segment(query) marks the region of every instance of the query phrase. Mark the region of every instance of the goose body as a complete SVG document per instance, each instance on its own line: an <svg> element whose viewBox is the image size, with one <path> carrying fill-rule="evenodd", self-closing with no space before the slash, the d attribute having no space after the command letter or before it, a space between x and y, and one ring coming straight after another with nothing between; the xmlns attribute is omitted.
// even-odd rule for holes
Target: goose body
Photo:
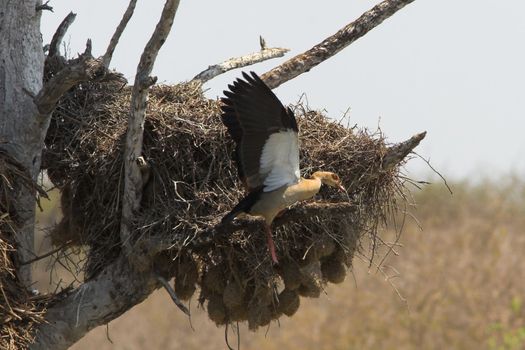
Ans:
<svg viewBox="0 0 525 350"><path fill-rule="evenodd" d="M226 97L222 98L222 120L236 144L235 155L239 175L247 191L247 195L222 219L223 223L229 222L241 213L264 217L268 244L273 263L278 263L271 232L271 223L280 212L296 202L309 199L317 194L322 184L325 184L343 189L338 176L334 173L321 171L315 172L310 179L301 178L299 164L299 149L298 128L294 114L290 109L286 109L265 83L252 71L250 75L243 72L243 79L238 79L229 86L229 91L223 91Z"/></svg>
<svg viewBox="0 0 525 350"><path fill-rule="evenodd" d="M317 194L321 186L321 181L318 179L301 179L298 183L288 186L283 186L275 190L268 192L263 192L258 201L254 203L253 207L249 210L248 214L256 216L263 216L269 225L280 212L295 203L299 201L310 199Z"/></svg>

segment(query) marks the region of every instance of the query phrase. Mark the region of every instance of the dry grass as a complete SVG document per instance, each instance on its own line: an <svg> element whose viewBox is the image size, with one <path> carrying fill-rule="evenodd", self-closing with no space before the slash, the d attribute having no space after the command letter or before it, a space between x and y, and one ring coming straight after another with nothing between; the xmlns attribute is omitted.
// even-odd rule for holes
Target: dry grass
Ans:
<svg viewBox="0 0 525 350"><path fill-rule="evenodd" d="M431 186L416 195L419 208L416 213L425 229L421 232L414 222L407 223L402 239L403 247L398 247L399 257L391 256L385 263L384 272L391 277L397 275L392 266L399 272L400 277L391 279L408 302L401 300L382 274L374 269L368 271L368 262L354 261L355 284L351 278L339 286L327 289L327 295L317 299L307 299L293 318L281 318L281 328L273 323L267 334L264 328L255 333L241 327L242 349L490 349L523 349L525 345L525 265L521 254L525 251L525 182L510 179L504 184L485 183L475 187L461 182L453 186L455 196L450 196L441 184ZM171 303L164 291L159 291L119 319L109 324L109 336L114 343L107 341L105 327L100 327L79 342L73 349L217 349L226 348L224 341L224 328L217 328L197 306L195 300L191 303L193 331L188 320ZM235 345L235 337L230 333L230 341Z"/></svg>

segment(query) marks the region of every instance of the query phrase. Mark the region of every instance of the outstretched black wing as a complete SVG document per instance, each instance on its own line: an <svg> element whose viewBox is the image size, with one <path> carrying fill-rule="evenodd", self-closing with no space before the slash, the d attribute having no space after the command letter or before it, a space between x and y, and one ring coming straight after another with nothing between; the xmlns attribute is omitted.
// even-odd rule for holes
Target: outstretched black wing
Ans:
<svg viewBox="0 0 525 350"><path fill-rule="evenodd" d="M232 138L236 143L236 159L240 178L246 185L249 191L263 187L264 191L271 191L285 185L295 183L300 179L299 162L298 128L294 114L290 109L286 109L267 85L253 72L249 74L242 72L244 79L237 79L233 84L229 85L229 91L223 91L226 97L222 98L222 120Z"/></svg>

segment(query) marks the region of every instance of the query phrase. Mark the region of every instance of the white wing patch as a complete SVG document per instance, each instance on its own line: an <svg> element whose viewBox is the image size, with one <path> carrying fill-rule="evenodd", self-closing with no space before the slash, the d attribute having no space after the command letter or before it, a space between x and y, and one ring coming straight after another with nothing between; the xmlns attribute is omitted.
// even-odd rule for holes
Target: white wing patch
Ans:
<svg viewBox="0 0 525 350"><path fill-rule="evenodd" d="M300 180L299 157L299 144L297 131L289 130L271 134L265 144L261 155L260 164L260 173L264 186L263 192L269 192L279 188L285 185L290 185L295 184Z"/></svg>

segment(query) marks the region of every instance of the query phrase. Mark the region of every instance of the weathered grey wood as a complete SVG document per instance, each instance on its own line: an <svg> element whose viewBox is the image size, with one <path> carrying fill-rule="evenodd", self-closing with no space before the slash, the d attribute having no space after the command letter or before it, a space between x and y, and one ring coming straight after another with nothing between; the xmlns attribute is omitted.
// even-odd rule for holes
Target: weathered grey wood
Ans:
<svg viewBox="0 0 525 350"><path fill-rule="evenodd" d="M167 0L165 4L159 21L141 56L136 75L131 97L130 109L124 154L124 189L122 207L121 234L121 241L127 254L131 254L130 236L133 213L139 209L143 186L142 169L140 162L143 162L142 154L144 123L149 89L156 81L156 77L150 76L158 53L165 41L171 29L180 0ZM137 266L143 266L140 262Z"/></svg>
<svg viewBox="0 0 525 350"><path fill-rule="evenodd" d="M53 12L53 7L49 5L48 5L50 1L51 0L47 0L46 2L42 4L42 3L36 5L36 8L35 6L36 11L42 11L46 10L52 12Z"/></svg>
<svg viewBox="0 0 525 350"><path fill-rule="evenodd" d="M41 5L41 1L18 1L0 0L0 147L12 156L28 169L33 179L36 180L40 168L42 147L49 120L37 118L39 113L32 97L37 94L42 85L42 80L44 60L40 30L40 23L41 11L37 11L37 6ZM16 194L14 206L18 216L18 234L16 238L18 255L22 261L28 260L33 257L33 239L35 206L34 193L17 186L19 190ZM30 265L18 268L18 274L24 283L29 287L31 280L31 272Z"/></svg>
<svg viewBox="0 0 525 350"><path fill-rule="evenodd" d="M260 51L238 57L231 58L218 64L212 65L195 76L192 80L198 80L202 83L204 83L219 75L231 70L251 65L271 59L284 56L285 53L289 51L289 49L283 48L269 48L263 47Z"/></svg>
<svg viewBox="0 0 525 350"><path fill-rule="evenodd" d="M76 18L76 13L70 12L64 19L60 24L52 38L49 48L48 56L53 56L60 54L60 46L65 35L67 31Z"/></svg>
<svg viewBox="0 0 525 350"><path fill-rule="evenodd" d="M395 167L407 157L409 153L413 151L426 136L426 131L421 133L417 134L405 141L394 145L389 148L383 159L383 169L391 169Z"/></svg>
<svg viewBox="0 0 525 350"><path fill-rule="evenodd" d="M40 113L40 118L49 119L50 115L53 111L60 98L71 88L81 82L95 79L99 76L103 76L106 72L101 59L94 59L89 53L85 53L74 63L68 64L48 81L39 92L35 98L35 102Z"/></svg>
<svg viewBox="0 0 525 350"><path fill-rule="evenodd" d="M380 24L403 7L415 0L384 0L362 15L356 20L343 28L333 35L327 38L317 45L306 51L292 58L262 75L261 78L269 87L273 89L303 73L307 72L311 69L327 59L333 56Z"/></svg>
<svg viewBox="0 0 525 350"><path fill-rule="evenodd" d="M123 16L112 37L104 55L102 57L102 61L105 68L109 68L110 63L115 49L118 43L123 32L132 16L133 15L137 0L130 0L127 8Z"/></svg>
<svg viewBox="0 0 525 350"><path fill-rule="evenodd" d="M67 349L93 328L105 324L121 315L133 306L142 302L156 289L160 286L154 274L150 272L138 273L129 263L127 257L121 255L118 259L106 268L92 280L86 282L69 294L62 300L50 308L46 315L46 319L48 323L40 325L36 334L36 339L31 349L45 350L50 349L56 350Z"/></svg>

